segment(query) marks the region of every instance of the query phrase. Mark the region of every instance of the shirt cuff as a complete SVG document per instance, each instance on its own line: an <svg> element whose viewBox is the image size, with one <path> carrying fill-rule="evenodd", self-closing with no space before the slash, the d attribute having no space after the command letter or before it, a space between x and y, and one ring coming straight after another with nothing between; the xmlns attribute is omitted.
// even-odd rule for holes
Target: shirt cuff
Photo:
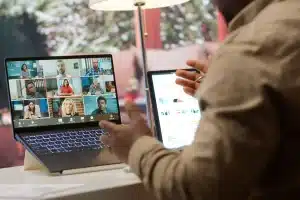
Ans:
<svg viewBox="0 0 300 200"><path fill-rule="evenodd" d="M142 174L142 160L144 156L160 144L157 140L156 138L148 136L143 136L141 137L135 141L131 148L129 152L128 164L131 168L131 169L136 175L140 177Z"/></svg>

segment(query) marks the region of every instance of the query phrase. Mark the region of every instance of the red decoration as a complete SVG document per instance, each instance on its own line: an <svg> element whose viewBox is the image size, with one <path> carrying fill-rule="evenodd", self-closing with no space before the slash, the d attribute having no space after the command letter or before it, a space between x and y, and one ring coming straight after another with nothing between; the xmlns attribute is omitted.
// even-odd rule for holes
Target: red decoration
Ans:
<svg viewBox="0 0 300 200"><path fill-rule="evenodd" d="M218 10L217 15L218 31L218 39L219 41L223 41L226 37L228 31L227 30L227 26L223 16L222 15Z"/></svg>

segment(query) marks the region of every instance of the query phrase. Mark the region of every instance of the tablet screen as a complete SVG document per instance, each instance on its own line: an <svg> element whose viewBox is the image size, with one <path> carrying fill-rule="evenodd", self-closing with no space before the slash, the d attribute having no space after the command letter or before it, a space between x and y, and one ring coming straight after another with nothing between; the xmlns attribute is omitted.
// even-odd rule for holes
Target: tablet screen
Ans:
<svg viewBox="0 0 300 200"><path fill-rule="evenodd" d="M180 148L187 145L191 144L194 139L194 136L200 120L201 116L198 100L193 97L188 95L184 92L182 87L177 85L175 82L176 78L175 72L165 72L167 73L153 74L152 77L153 88L156 104L155 110L157 110L159 127L160 125L161 138L165 147L171 149Z"/></svg>

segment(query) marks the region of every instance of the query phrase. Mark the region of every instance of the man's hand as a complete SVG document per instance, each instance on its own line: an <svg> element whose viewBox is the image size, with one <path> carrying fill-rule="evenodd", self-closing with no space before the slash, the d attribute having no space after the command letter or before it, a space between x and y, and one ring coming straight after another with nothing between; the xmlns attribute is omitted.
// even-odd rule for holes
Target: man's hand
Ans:
<svg viewBox="0 0 300 200"><path fill-rule="evenodd" d="M196 92L200 85L200 83L195 81L202 75L200 74L195 72L191 72L183 70L177 70L176 74L179 78L176 81L177 84L183 86L184 91L188 94L192 96L194 96ZM205 52L208 54L207 61L201 62L194 60L189 60L187 61L187 65L191 67L196 69L197 71L201 71L203 74L207 73L209 60L210 60L211 56L215 54L219 47L219 44L215 42L205 42L204 47Z"/></svg>
<svg viewBox="0 0 300 200"><path fill-rule="evenodd" d="M176 79L176 84L183 86L184 91L188 94L192 96L194 96L196 92L200 85L200 82L195 81L202 75L196 72L193 72L185 70L178 70L177 69L176 74L179 78ZM193 68L194 68L198 71L200 71L205 74L206 72L207 74L207 68L208 70L207 64L201 63L197 61L193 60L188 60L187 63L187 65Z"/></svg>
<svg viewBox="0 0 300 200"><path fill-rule="evenodd" d="M105 129L109 134L104 136L101 136L100 140L106 145L108 145L120 160L121 161L127 163L128 161L129 152L132 146L137 139L143 136L152 136L152 133L147 124L146 120L143 118L142 113L136 104L132 103L126 103L125 107L130 119L130 123L127 125L117 125L113 123L106 121L100 121L100 127Z"/></svg>

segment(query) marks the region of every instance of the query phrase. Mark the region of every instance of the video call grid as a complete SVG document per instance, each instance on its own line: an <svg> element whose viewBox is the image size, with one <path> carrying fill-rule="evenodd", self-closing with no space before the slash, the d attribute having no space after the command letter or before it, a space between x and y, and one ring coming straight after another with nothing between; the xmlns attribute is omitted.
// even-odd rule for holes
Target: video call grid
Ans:
<svg viewBox="0 0 300 200"><path fill-rule="evenodd" d="M115 89L115 84L113 75L111 58L88 58L84 59L45 60L29 61L16 61L8 63L8 73L10 89L13 107L14 119L30 119L68 117L77 116L105 114L118 112ZM99 104L106 104L105 111L101 110Z"/></svg>

